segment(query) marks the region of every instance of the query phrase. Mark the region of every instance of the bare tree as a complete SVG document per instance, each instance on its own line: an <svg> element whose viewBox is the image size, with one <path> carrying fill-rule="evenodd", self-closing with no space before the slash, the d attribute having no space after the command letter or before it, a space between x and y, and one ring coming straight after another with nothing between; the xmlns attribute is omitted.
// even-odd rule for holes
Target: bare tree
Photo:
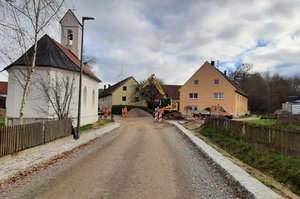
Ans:
<svg viewBox="0 0 300 199"><path fill-rule="evenodd" d="M159 99L163 97L162 96L157 89L157 88L151 81L150 84L141 91L140 92L140 87L144 84L143 80L137 87L136 89L139 94L145 99L149 108L153 110L157 107L159 103ZM162 84L163 86L163 80L159 79L158 80L161 86Z"/></svg>
<svg viewBox="0 0 300 199"><path fill-rule="evenodd" d="M0 7L2 15L0 19L1 34L0 36L4 34L4 38L10 37L11 41L15 42L21 51L24 52L28 49L28 46L33 46L33 54L28 57L26 67L25 77L25 81L22 86L23 90L20 108L19 113L20 122L23 123L24 108L28 94L31 81L36 69L37 43L41 33L44 29L58 13L63 6L64 0L5 0ZM6 52L6 54L15 53L15 51L9 52L9 48Z"/></svg>
<svg viewBox="0 0 300 199"><path fill-rule="evenodd" d="M88 67L92 69L93 67L97 62L98 61L96 57L92 55L88 54L87 53L85 47L83 50L83 56L82 61L83 59L83 64L87 65Z"/></svg>
<svg viewBox="0 0 300 199"><path fill-rule="evenodd" d="M71 109L72 105L73 93L74 93L76 88L75 85L75 75L70 75L68 76L62 75L57 72L53 78L49 78L49 79L41 77L38 78L37 88L39 89L42 97L45 102L49 103L50 107L53 111L50 111L48 107L39 107L39 111L40 111L48 116L55 118L62 119L67 118L71 118Z"/></svg>
<svg viewBox="0 0 300 199"><path fill-rule="evenodd" d="M251 74L251 72L253 68L253 64L249 63L243 63L234 71L229 74L229 77L242 89L244 89L245 85L247 81L247 80Z"/></svg>

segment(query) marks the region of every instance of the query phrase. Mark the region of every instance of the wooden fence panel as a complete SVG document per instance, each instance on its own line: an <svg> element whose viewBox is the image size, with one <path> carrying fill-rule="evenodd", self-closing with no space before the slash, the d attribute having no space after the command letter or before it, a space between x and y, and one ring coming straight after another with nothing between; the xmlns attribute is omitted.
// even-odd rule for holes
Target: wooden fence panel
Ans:
<svg viewBox="0 0 300 199"><path fill-rule="evenodd" d="M72 124L71 120L58 120L60 121L42 122L30 124L0 127L0 157L19 151L32 147L43 144L43 143L52 141L56 139L71 135L72 133Z"/></svg>
<svg viewBox="0 0 300 199"><path fill-rule="evenodd" d="M278 127L270 127L248 123L230 120L226 120L218 118L208 118L205 123L209 126L228 133L231 137L239 138L252 143L256 143L264 145L279 152L296 157L300 157L300 132L286 130Z"/></svg>
<svg viewBox="0 0 300 199"><path fill-rule="evenodd" d="M45 141L46 143L54 140L57 139L68 136L72 134L72 123L70 119L64 119L66 120L53 121L45 122Z"/></svg>
<svg viewBox="0 0 300 199"><path fill-rule="evenodd" d="M0 157L6 155L28 148L41 144L42 144L42 123L34 123L36 124L20 125L14 126L0 127Z"/></svg>

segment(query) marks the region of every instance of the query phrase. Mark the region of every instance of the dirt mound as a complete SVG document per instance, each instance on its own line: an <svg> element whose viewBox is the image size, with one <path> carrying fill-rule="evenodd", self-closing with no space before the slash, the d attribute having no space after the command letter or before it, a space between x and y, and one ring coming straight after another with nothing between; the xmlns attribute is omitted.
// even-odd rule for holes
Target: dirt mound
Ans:
<svg viewBox="0 0 300 199"><path fill-rule="evenodd" d="M136 108L134 108L129 111L128 112L127 116L128 118L143 117L151 117L153 116L149 113L143 110Z"/></svg>

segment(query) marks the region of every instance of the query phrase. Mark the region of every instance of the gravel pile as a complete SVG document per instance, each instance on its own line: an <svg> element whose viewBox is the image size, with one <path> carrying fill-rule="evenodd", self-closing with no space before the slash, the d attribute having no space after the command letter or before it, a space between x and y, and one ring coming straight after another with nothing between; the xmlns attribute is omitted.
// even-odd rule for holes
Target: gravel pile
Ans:
<svg viewBox="0 0 300 199"><path fill-rule="evenodd" d="M151 117L153 116L149 113L143 110L136 108L134 108L130 110L127 115L128 118L143 117Z"/></svg>

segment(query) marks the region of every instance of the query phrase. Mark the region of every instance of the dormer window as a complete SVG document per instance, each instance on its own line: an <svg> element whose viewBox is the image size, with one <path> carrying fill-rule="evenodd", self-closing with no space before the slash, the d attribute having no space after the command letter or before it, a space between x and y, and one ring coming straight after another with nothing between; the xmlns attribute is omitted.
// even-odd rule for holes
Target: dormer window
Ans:
<svg viewBox="0 0 300 199"><path fill-rule="evenodd" d="M68 42L68 45L73 45L73 31L72 30L68 30L68 34L67 38Z"/></svg>

